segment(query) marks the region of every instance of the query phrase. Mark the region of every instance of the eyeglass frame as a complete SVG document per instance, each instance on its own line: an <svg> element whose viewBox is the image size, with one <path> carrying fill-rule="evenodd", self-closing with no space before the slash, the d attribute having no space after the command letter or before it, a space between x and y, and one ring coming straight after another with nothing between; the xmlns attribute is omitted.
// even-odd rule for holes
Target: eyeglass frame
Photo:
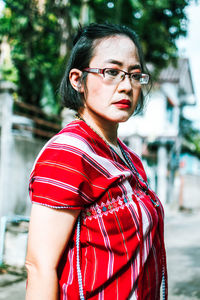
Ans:
<svg viewBox="0 0 200 300"><path fill-rule="evenodd" d="M112 70L119 71L123 72L124 74L119 82L119 83L124 80L126 75L131 79L131 75L133 74L137 74L139 72L127 72L123 70L119 69L111 68L102 68L104 69L98 68L84 68L83 71L90 73L99 74L103 75L104 79L105 77L104 72L105 74L105 70L110 69ZM148 79L147 83L141 83L139 80L138 83L140 83L142 85L147 85L149 82L149 78L150 78L149 74L141 73L139 74L144 75L145 75L146 79L147 77Z"/></svg>

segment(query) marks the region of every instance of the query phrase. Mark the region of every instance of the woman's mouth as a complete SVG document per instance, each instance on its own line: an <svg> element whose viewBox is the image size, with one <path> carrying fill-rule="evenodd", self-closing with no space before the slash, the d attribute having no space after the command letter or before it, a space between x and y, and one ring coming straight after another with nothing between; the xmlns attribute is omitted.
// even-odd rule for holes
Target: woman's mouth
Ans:
<svg viewBox="0 0 200 300"><path fill-rule="evenodd" d="M131 102L130 101L126 99L123 99L119 101L114 103L114 105L118 107L118 108L125 109L132 107L131 106Z"/></svg>

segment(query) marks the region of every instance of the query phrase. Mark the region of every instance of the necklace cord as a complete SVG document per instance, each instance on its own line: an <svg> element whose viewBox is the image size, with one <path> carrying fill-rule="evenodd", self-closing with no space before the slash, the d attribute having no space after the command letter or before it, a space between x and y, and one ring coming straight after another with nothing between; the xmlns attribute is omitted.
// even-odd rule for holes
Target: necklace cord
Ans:
<svg viewBox="0 0 200 300"><path fill-rule="evenodd" d="M143 227L142 214L140 205L138 201L134 195L132 195L132 198L135 203L137 207L139 219L139 234L140 238L139 243L139 258L140 262L139 269L138 288L138 300L142 300L143 289L142 288L142 281L144 269L143 266L143 248L144 242L143 231Z"/></svg>
<svg viewBox="0 0 200 300"><path fill-rule="evenodd" d="M139 173L134 165L119 142L118 143L119 147L126 162L127 167L132 171L135 176L138 186L149 196L151 201L155 207L159 207L159 201L157 197L154 192L149 189L148 181L147 183ZM140 276L139 280L138 285L139 298L141 299L142 287L142 279L143 273L142 269L143 251L143 235L142 216L141 209L138 202L134 198L134 201L137 205L140 222L139 228L140 236ZM83 288L82 277L80 266L80 225L81 219L80 221L80 214L78 218L77 229L77 236L76 240L77 252L77 270L78 278L79 290L80 300L84 300ZM162 292L163 300L167 300L167 292L168 288L167 279L166 256L164 244L164 239L162 229L160 228L160 233L162 248L162 258L163 262L162 271L162 280L163 290ZM115 152L111 145L101 136L89 125L87 123L84 119L77 114L76 119L80 120L86 123L104 142ZM159 227L163 227L164 225L162 220ZM160 219L162 219L161 212L159 214ZM140 182L140 180L144 184L144 188Z"/></svg>
<svg viewBox="0 0 200 300"><path fill-rule="evenodd" d="M133 163L130 159L121 145L120 143L119 146L124 157L129 167L129 168L134 174L135 175L138 186L148 195L150 196L150 199L154 206L157 207L159 206L159 201L157 197L150 189L147 181L144 180L137 170ZM144 184L144 186L141 185Z"/></svg>
<svg viewBox="0 0 200 300"><path fill-rule="evenodd" d="M79 292L80 300L85 300L83 290L83 284L81 271L80 264L80 234L81 220L81 216L79 213L77 224L77 229L76 242L77 258L77 274L78 278Z"/></svg>
<svg viewBox="0 0 200 300"><path fill-rule="evenodd" d="M107 145L113 149L112 147L114 146L115 147L115 145L111 143L108 142L104 136L99 133L90 125L84 120L86 119L84 119L78 114L76 114L75 117L77 119L84 122L86 125L87 123L87 126L101 138L106 144ZM116 147L118 147L118 143L117 145Z"/></svg>

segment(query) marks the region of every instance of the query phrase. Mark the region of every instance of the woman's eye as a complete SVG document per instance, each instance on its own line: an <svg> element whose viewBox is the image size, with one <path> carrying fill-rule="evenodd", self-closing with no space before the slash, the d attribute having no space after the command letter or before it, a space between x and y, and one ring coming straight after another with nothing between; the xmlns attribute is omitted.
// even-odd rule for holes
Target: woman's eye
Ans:
<svg viewBox="0 0 200 300"><path fill-rule="evenodd" d="M105 71L105 75L106 73L107 75L115 77L116 76L119 74L119 71L115 69L106 69Z"/></svg>
<svg viewBox="0 0 200 300"><path fill-rule="evenodd" d="M141 79L142 75L141 73L132 73L131 76L132 79L139 81Z"/></svg>

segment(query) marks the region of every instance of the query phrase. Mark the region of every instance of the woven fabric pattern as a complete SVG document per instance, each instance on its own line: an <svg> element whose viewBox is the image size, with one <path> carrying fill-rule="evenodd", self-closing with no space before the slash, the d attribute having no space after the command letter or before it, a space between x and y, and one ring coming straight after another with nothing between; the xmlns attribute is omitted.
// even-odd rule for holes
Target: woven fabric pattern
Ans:
<svg viewBox="0 0 200 300"><path fill-rule="evenodd" d="M121 300L130 299L138 299L138 281L142 289L141 299L156 300L160 299L160 288L162 277L163 260L161 248L163 247L160 234L164 230L158 226L164 222L158 219L163 217L163 210L160 201L158 207L154 206L149 195L140 188L144 183L138 184L138 180L122 159L83 121L77 120L68 125L45 145L37 159L30 177L30 196L33 203L44 205L58 209L62 208L71 209L81 209L80 254L80 266L83 284L83 292L85 299L95 300L100 299L104 300L117 299ZM76 230L74 230L71 239L59 265L58 272L60 291L60 299L79 299L79 291L76 264ZM139 157L135 154L119 140L121 146L134 165L142 181L147 181L146 175Z"/></svg>

